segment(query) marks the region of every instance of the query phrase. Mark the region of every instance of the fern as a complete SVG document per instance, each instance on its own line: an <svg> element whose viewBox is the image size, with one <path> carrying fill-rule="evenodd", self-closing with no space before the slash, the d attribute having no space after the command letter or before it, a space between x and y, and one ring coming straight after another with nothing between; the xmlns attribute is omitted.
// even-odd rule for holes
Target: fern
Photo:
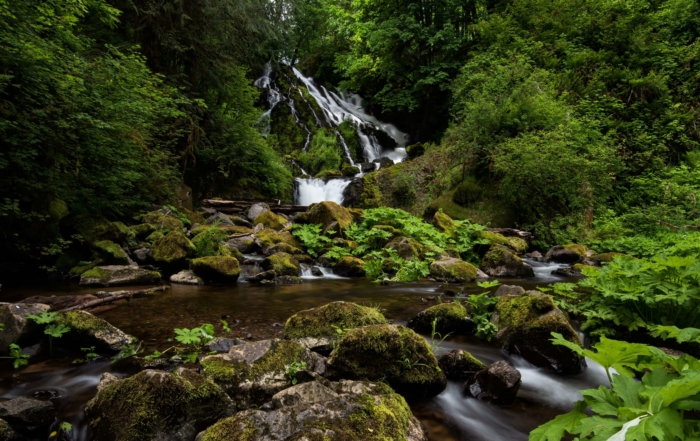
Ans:
<svg viewBox="0 0 700 441"><path fill-rule="evenodd" d="M293 227L292 234L299 239L303 246L311 256L318 257L318 252L329 245L332 240L322 234L322 224L306 224L302 225L296 224Z"/></svg>

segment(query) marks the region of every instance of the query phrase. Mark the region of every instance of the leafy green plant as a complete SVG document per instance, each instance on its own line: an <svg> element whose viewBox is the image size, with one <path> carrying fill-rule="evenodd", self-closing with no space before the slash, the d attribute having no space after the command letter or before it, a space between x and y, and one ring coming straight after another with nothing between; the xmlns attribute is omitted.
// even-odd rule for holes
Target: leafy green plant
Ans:
<svg viewBox="0 0 700 441"><path fill-rule="evenodd" d="M49 336L50 349L50 354L53 355L53 338L61 338L66 333L70 331L70 327L59 323L55 323L59 318L59 314L56 312L42 312L38 315L28 314L26 318L33 320L38 324L46 324L46 326L43 333Z"/></svg>
<svg viewBox="0 0 700 441"><path fill-rule="evenodd" d="M497 331L497 326L490 321L493 308L498 301L498 298L489 296L487 290L482 293L470 295L467 301L469 314L475 325L477 337L490 341ZM477 285L485 290L499 285L501 282L495 281L477 282Z"/></svg>
<svg viewBox="0 0 700 441"><path fill-rule="evenodd" d="M197 257L218 256L220 243L228 237L227 232L218 228L219 221L217 220L208 228L204 232L197 236L197 239L195 243Z"/></svg>
<svg viewBox="0 0 700 441"><path fill-rule="evenodd" d="M73 360L73 364L83 363L87 363L96 358L99 357L99 354L94 352L95 351L95 347L93 346L91 347L85 348L81 348L81 351L85 353L85 357L86 358Z"/></svg>
<svg viewBox="0 0 700 441"><path fill-rule="evenodd" d="M293 227L292 234L299 239L304 247L311 256L316 257L318 256L318 252L323 248L327 247L331 242L330 238L322 234L323 225L319 224L294 224Z"/></svg>
<svg viewBox="0 0 700 441"><path fill-rule="evenodd" d="M306 369L307 365L305 361L295 361L290 364L286 369L285 374L290 380L292 385L296 385L298 381L296 377L297 373Z"/></svg>
<svg viewBox="0 0 700 441"><path fill-rule="evenodd" d="M436 355L438 353L440 346L443 342L451 333L444 334L444 336L437 332L436 328L437 326L438 319L436 318L432 321L431 326L432 326L431 333L430 347L432 352Z"/></svg>
<svg viewBox="0 0 700 441"><path fill-rule="evenodd" d="M221 325L222 325L222 329L227 333L231 333L231 329L227 321L223 319L220 319Z"/></svg>
<svg viewBox="0 0 700 441"><path fill-rule="evenodd" d="M14 369L17 369L28 364L29 355L23 353L21 347L14 343L9 345L9 356L0 356L0 358L5 359L13 359L13 365Z"/></svg>

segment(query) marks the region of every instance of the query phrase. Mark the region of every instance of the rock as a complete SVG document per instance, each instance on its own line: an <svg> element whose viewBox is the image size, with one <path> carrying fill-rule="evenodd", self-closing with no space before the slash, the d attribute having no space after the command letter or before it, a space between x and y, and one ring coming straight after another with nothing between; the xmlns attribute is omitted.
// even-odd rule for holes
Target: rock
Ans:
<svg viewBox="0 0 700 441"><path fill-rule="evenodd" d="M211 225L215 223L222 226L233 226L235 225L233 221L229 216L221 212L217 212L212 215L208 217L205 223L207 225Z"/></svg>
<svg viewBox="0 0 700 441"><path fill-rule="evenodd" d="M522 254L527 250L529 246L526 240L519 237L511 236L507 237L501 234L491 231L481 231L481 237L489 241L490 245L497 244L506 246L510 248L518 254Z"/></svg>
<svg viewBox="0 0 700 441"><path fill-rule="evenodd" d="M380 168L387 168L393 166L394 164L393 160L389 158L385 157L381 157L381 158L376 159L372 162L379 164Z"/></svg>
<svg viewBox="0 0 700 441"><path fill-rule="evenodd" d="M378 169L378 164L371 162L367 162L363 163L357 164L363 173L366 173L374 171Z"/></svg>
<svg viewBox="0 0 700 441"><path fill-rule="evenodd" d="M335 341L339 336L337 329L350 329L360 326L388 323L385 317L377 309L359 305L351 302L338 301L314 308L298 312L290 317L285 323L284 332L285 338L290 339L315 338L329 338Z"/></svg>
<svg viewBox="0 0 700 441"><path fill-rule="evenodd" d="M117 244L111 241L104 240L93 243L92 246L95 253L95 259L101 259L105 264L114 265L130 265L130 260L122 248Z"/></svg>
<svg viewBox="0 0 700 441"><path fill-rule="evenodd" d="M143 247L135 250L132 253L134 258L137 262L141 264L145 264L151 260L152 254L151 249L147 247Z"/></svg>
<svg viewBox="0 0 700 441"><path fill-rule="evenodd" d="M320 356L310 351L297 342L273 339L275 340L264 340L233 346L228 353L204 357L200 362L203 374L210 378L221 387L234 401L239 410L261 405L269 400L276 393L291 386L294 378L298 381L309 381L313 379L317 368L324 372L326 367ZM291 365L296 372L288 371Z"/></svg>
<svg viewBox="0 0 700 441"><path fill-rule="evenodd" d="M431 307L419 313L408 321L407 326L419 333L428 334L432 333L432 327L433 321L437 320L435 328L435 331L445 336L449 333L467 335L472 334L474 330L475 326L470 318L464 305L457 303L443 303Z"/></svg>
<svg viewBox="0 0 700 441"><path fill-rule="evenodd" d="M362 205L362 195L364 191L364 179L360 177L356 177L358 178L353 178L343 192L343 203L345 207L356 207Z"/></svg>
<svg viewBox="0 0 700 441"><path fill-rule="evenodd" d="M545 260L560 263L570 263L572 264L577 262L583 257L585 257L585 251L583 251L583 255L579 254L579 247L586 248L583 246L576 246L569 245L565 246L554 246L545 254Z"/></svg>
<svg viewBox="0 0 700 441"><path fill-rule="evenodd" d="M70 329L69 333L58 339L54 339L54 344L69 345L79 347L86 347L95 346L100 349L105 350L120 351L123 345L130 344L137 339L125 333L104 320L84 311L73 311L61 312L59 318L58 323L68 326Z"/></svg>
<svg viewBox="0 0 700 441"><path fill-rule="evenodd" d="M8 354L10 344L16 344L23 346L35 343L40 339L43 334L43 326L38 325L32 320L25 318L29 314L37 315L43 312L47 312L51 309L49 305L41 304L23 304L25 303L11 304L0 304L0 323L4 323L4 328L0 333L0 354Z"/></svg>
<svg viewBox="0 0 700 441"><path fill-rule="evenodd" d="M141 217L142 222L154 225L158 230L163 229L181 232L184 227L183 221L173 216L173 214L170 210L162 209L157 211L149 212Z"/></svg>
<svg viewBox="0 0 700 441"><path fill-rule="evenodd" d="M435 396L446 388L446 378L438 367L437 361L425 339L410 329L394 325L382 324L365 326L353 329L345 333L333 352L329 365L335 378L359 378L375 381L382 379L400 394L413 398Z"/></svg>
<svg viewBox="0 0 700 441"><path fill-rule="evenodd" d="M25 441L26 439L18 433L14 431L8 423L4 420L0 418L0 441Z"/></svg>
<svg viewBox="0 0 700 441"><path fill-rule="evenodd" d="M424 144L418 143L412 144L407 146L406 148L406 152L409 158L413 159L424 154L425 149L423 145Z"/></svg>
<svg viewBox="0 0 700 441"><path fill-rule="evenodd" d="M262 228L254 234L259 248L264 252L271 246L281 243L285 243L294 247L298 248L300 245L296 238L288 231L283 231L279 232L268 228Z"/></svg>
<svg viewBox="0 0 700 441"><path fill-rule="evenodd" d="M319 267L314 266L314 267L311 268L311 273L312 275L317 277L321 277L324 275L322 271Z"/></svg>
<svg viewBox="0 0 700 441"><path fill-rule="evenodd" d="M349 227L353 222L353 217L345 208L334 202L329 201L325 201L314 205L312 207L308 212L308 222L312 224L323 224L324 229L334 222L337 222L340 230L342 231Z"/></svg>
<svg viewBox="0 0 700 441"><path fill-rule="evenodd" d="M266 211L270 211L269 205L264 203L255 203L248 208L247 216L250 221L254 221L259 215Z"/></svg>
<svg viewBox="0 0 700 441"><path fill-rule="evenodd" d="M199 277L191 270L183 270L178 273L174 274L170 276L170 283L193 285L201 285L205 282Z"/></svg>
<svg viewBox="0 0 700 441"><path fill-rule="evenodd" d="M474 378L466 384L465 391L476 398L498 404L507 405L513 402L522 383L520 372L505 361L499 361L492 364L485 369L481 370L475 374Z"/></svg>
<svg viewBox="0 0 700 441"><path fill-rule="evenodd" d="M345 277L361 277L365 276L364 261L358 258L350 256L345 256L340 258L333 268L335 273L340 276Z"/></svg>
<svg viewBox="0 0 700 441"><path fill-rule="evenodd" d="M254 441L323 440L389 440L428 441L427 431L412 414L404 399L385 384L349 381L343 381L325 385L315 382L300 384L280 392L272 398L270 411L248 410L220 421L197 436L196 441L218 441L239 440Z"/></svg>
<svg viewBox="0 0 700 441"><path fill-rule="evenodd" d="M156 263L161 265L170 270L179 270L184 269L187 265L187 259L195 254L196 250L195 245L179 231L172 231L154 243L152 249L152 254Z"/></svg>
<svg viewBox="0 0 700 441"><path fill-rule="evenodd" d="M525 294L525 290L521 286L509 285L501 285L496 291L493 295L496 297L513 297L520 296Z"/></svg>
<svg viewBox="0 0 700 441"><path fill-rule="evenodd" d="M80 285L87 286L106 286L143 285L159 283L161 280L161 274L157 271L151 271L136 266L122 265L111 265L107 266L101 266L93 268L83 273L80 278Z"/></svg>
<svg viewBox="0 0 700 441"><path fill-rule="evenodd" d="M435 227L449 235L451 235L455 228L456 228L456 224L454 222L451 217L441 211L437 211L433 217L433 223Z"/></svg>
<svg viewBox="0 0 700 441"><path fill-rule="evenodd" d="M238 278L240 274L240 267L239 262L235 257L221 256L209 256L201 258L193 259L190 262L190 269L198 276L207 281L234 283Z"/></svg>
<svg viewBox="0 0 700 441"><path fill-rule="evenodd" d="M56 415L56 410L54 404L50 401L41 400L33 398L19 397L6 401L0 402L0 417L15 428L19 430L33 431L48 427L54 422Z"/></svg>
<svg viewBox="0 0 700 441"><path fill-rule="evenodd" d="M243 236L235 237L230 238L228 242L227 241L227 246L237 249L243 253L253 253L259 250L261 248L256 241L256 237L251 233Z"/></svg>
<svg viewBox="0 0 700 441"><path fill-rule="evenodd" d="M97 388L98 392L102 390L111 384L116 382L120 380L120 378L110 373L106 372L101 375L101 376L100 380L97 386Z"/></svg>
<svg viewBox="0 0 700 441"><path fill-rule="evenodd" d="M342 178L342 174L340 170L330 169L326 169L328 170L323 170L316 175L315 178L320 179L324 179L322 180L328 181L332 179Z"/></svg>
<svg viewBox="0 0 700 441"><path fill-rule="evenodd" d="M440 281L461 283L468 282L475 280L477 275L477 268L472 265L457 258L447 257L432 262L429 267L431 276Z"/></svg>
<svg viewBox="0 0 700 441"><path fill-rule="evenodd" d="M262 261L261 266L265 271L274 271L277 276L299 276L301 273L301 266L297 260L294 257L287 253L280 252L267 257Z"/></svg>
<svg viewBox="0 0 700 441"><path fill-rule="evenodd" d="M289 224L289 221L285 218L274 213L268 210L263 212L257 216L253 222L255 224L261 224L266 227L270 228L274 230L280 230Z"/></svg>
<svg viewBox="0 0 700 441"><path fill-rule="evenodd" d="M204 348L208 351L227 352L233 347L238 345L247 344L243 341L238 339L233 339L225 337L217 337L212 340L204 345Z"/></svg>
<svg viewBox="0 0 700 441"><path fill-rule="evenodd" d="M346 165L342 167L341 172L343 177L353 177L361 172L359 168L355 166Z"/></svg>
<svg viewBox="0 0 700 441"><path fill-rule="evenodd" d="M558 268L550 273L563 277L581 277L583 276L582 272L580 268L572 267L564 267L562 268Z"/></svg>
<svg viewBox="0 0 700 441"><path fill-rule="evenodd" d="M534 251L530 253L526 253L522 256L525 258L529 258L532 259L536 261L545 261L545 260L542 254L538 251Z"/></svg>
<svg viewBox="0 0 700 441"><path fill-rule="evenodd" d="M153 233L159 229L153 224L144 223L144 224L135 225L130 227L129 228L137 240L143 240Z"/></svg>
<svg viewBox="0 0 700 441"><path fill-rule="evenodd" d="M477 372L488 368L485 364L477 359L468 352L460 349L456 349L439 357L438 364L445 374L448 380L459 381L466 381L472 379Z"/></svg>
<svg viewBox="0 0 700 441"><path fill-rule="evenodd" d="M477 272L476 279L478 280L482 280L490 278L490 276L481 270L482 269L477 268Z"/></svg>
<svg viewBox="0 0 700 441"><path fill-rule="evenodd" d="M385 248L392 249L397 252L398 256L406 260L413 260L420 259L422 256L424 247L416 240L408 237L401 236L393 239L385 246Z"/></svg>
<svg viewBox="0 0 700 441"><path fill-rule="evenodd" d="M498 326L498 331L494 340L507 352L519 355L535 366L547 368L559 373L570 374L580 372L585 365L585 360L567 348L551 344L552 332L560 333L568 340L580 345L582 344L576 331L572 328L563 312L555 306L550 296L537 291L529 291L524 295L517 297L501 297L491 318L492 322Z"/></svg>
<svg viewBox="0 0 700 441"><path fill-rule="evenodd" d="M64 237L69 237L75 234L79 234L86 243L93 243L102 240L109 240L113 242L120 243L126 238L126 234L115 224L99 216L88 213L72 213L61 219L59 224L62 233L66 233Z"/></svg>
<svg viewBox="0 0 700 441"><path fill-rule="evenodd" d="M155 370L145 370L131 377L117 381L103 388L85 407L88 432L88 438L103 441L157 440L182 441L191 441L198 432L216 421L233 413L233 404L228 396L216 385L207 378L188 369L180 369L177 375Z"/></svg>
<svg viewBox="0 0 700 441"><path fill-rule="evenodd" d="M268 256L281 252L293 255L299 254L303 254L302 250L287 243L281 242L283 243L278 243L273 245L269 247L265 250L265 254Z"/></svg>
<svg viewBox="0 0 700 441"><path fill-rule="evenodd" d="M621 253L613 252L609 252L607 253L603 253L594 255L592 258L599 263L607 263L611 262L617 257L630 257L629 255Z"/></svg>
<svg viewBox="0 0 700 441"><path fill-rule="evenodd" d="M532 233L525 231L512 228L488 228L485 230L492 232L497 233L503 236L508 237L518 237L524 240L529 242L532 238Z"/></svg>
<svg viewBox="0 0 700 441"><path fill-rule="evenodd" d="M530 265L522 261L510 248L497 244L491 246L482 261L481 268L485 273L492 277L534 277L534 271Z"/></svg>
<svg viewBox="0 0 700 441"><path fill-rule="evenodd" d="M277 285L286 285L301 284L302 282L301 278L297 276L293 276L283 275L284 276L279 276L274 279L274 283Z"/></svg>

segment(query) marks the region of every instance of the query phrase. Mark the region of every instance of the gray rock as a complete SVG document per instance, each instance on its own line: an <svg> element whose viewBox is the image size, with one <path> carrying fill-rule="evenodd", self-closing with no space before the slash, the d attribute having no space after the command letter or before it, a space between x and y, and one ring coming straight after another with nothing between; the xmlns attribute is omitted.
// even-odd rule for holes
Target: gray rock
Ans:
<svg viewBox="0 0 700 441"><path fill-rule="evenodd" d="M376 159L372 162L374 163L378 163L380 166L380 168L386 168L390 167L394 165L394 161L389 158L385 157L381 157L383 158Z"/></svg>
<svg viewBox="0 0 700 441"><path fill-rule="evenodd" d="M545 260L543 255L538 251L534 251L530 253L526 253L522 256L525 258L529 258L538 261L543 261Z"/></svg>
<svg viewBox="0 0 700 441"><path fill-rule="evenodd" d="M449 380L458 381L464 381L472 379L478 371L488 368L485 364L472 356L469 352L458 349L450 352L439 357L438 362L439 366L443 371Z"/></svg>
<svg viewBox="0 0 700 441"><path fill-rule="evenodd" d="M218 225L224 225L233 226L234 223L229 216L225 214L220 212L216 212L207 219L205 224L210 225L218 221Z"/></svg>
<svg viewBox="0 0 700 441"><path fill-rule="evenodd" d="M249 253L253 253L257 251L262 247L257 243L255 235L251 234L242 235L238 235L235 237L231 237L226 244L230 247L236 248L242 253L248 254Z"/></svg>
<svg viewBox="0 0 700 441"><path fill-rule="evenodd" d="M120 378L110 373L106 372L104 373L103 373L97 386L97 388L98 392L104 389L104 388L117 381L119 381Z"/></svg>
<svg viewBox="0 0 700 441"><path fill-rule="evenodd" d="M511 277L515 278L534 277L534 271L530 265L524 262L509 248L501 245L493 244L482 260L481 265L481 269L487 274L492 277Z"/></svg>
<svg viewBox="0 0 700 441"><path fill-rule="evenodd" d="M305 337L296 339L294 339L306 348L314 352L325 354L330 354L337 340L332 338L326 337Z"/></svg>
<svg viewBox="0 0 700 441"><path fill-rule="evenodd" d="M204 348L208 351L225 352L229 352L234 346L247 344L247 342L237 339L233 339L225 337L217 337L212 340L204 345Z"/></svg>
<svg viewBox="0 0 700 441"><path fill-rule="evenodd" d="M13 426L28 430L37 430L51 425L55 421L56 411L54 405L51 401L47 401L24 397L20 397L6 401L0 402L0 417Z"/></svg>
<svg viewBox="0 0 700 441"><path fill-rule="evenodd" d="M361 197L364 190L364 179L360 177L354 177L350 182L343 192L343 206L348 207L357 207L361 205Z"/></svg>
<svg viewBox="0 0 700 441"><path fill-rule="evenodd" d="M490 276L483 271L479 268L477 270L476 280L482 280L490 278Z"/></svg>
<svg viewBox="0 0 700 441"><path fill-rule="evenodd" d="M248 220L252 221L256 218L262 213L266 211L270 211L270 209L268 205L264 203L255 203L249 207L247 214Z"/></svg>
<svg viewBox="0 0 700 441"><path fill-rule="evenodd" d="M87 286L115 286L145 284L151 284L160 282L162 276L156 271L151 271L134 266L126 265L111 265L96 267L100 272L100 277L90 277L84 274L93 275L93 269L87 273L83 274L80 279L80 285Z"/></svg>
<svg viewBox="0 0 700 441"><path fill-rule="evenodd" d="M505 361L499 361L492 364L486 369L477 372L473 379L468 382L464 391L477 398L495 403L507 405L513 402L522 383L520 372Z"/></svg>
<svg viewBox="0 0 700 441"><path fill-rule="evenodd" d="M568 249L561 246L554 246L549 250L545 256L546 261L551 261L559 263L575 263L579 261L580 257L574 250Z"/></svg>
<svg viewBox="0 0 700 441"><path fill-rule="evenodd" d="M511 285L501 285L494 294L494 297L512 296L512 297L524 295L525 291L521 286Z"/></svg>
<svg viewBox="0 0 700 441"><path fill-rule="evenodd" d="M178 273L174 274L170 276L170 282L179 284L196 285L203 285L204 281L190 270L183 270Z"/></svg>
<svg viewBox="0 0 700 441"><path fill-rule="evenodd" d="M20 346L26 345L32 343L33 338L37 341L41 338L43 331L43 327L38 325L32 320L29 320L25 317L29 314L37 315L42 312L47 312L51 309L49 305L41 304L13 304L5 303L0 305L0 322L5 325L4 330L0 334L0 354L8 353L10 344L20 344Z"/></svg>
<svg viewBox="0 0 700 441"><path fill-rule="evenodd" d="M140 248L132 252L134 258L138 263L143 264L147 263L151 258L152 256L151 249L147 247L143 247L145 248Z"/></svg>
<svg viewBox="0 0 700 441"><path fill-rule="evenodd" d="M93 346L114 351L120 351L124 345L129 344L138 340L136 338L123 332L106 321L87 312L78 310L60 313L59 323L63 324L70 327L70 331L64 338L55 340L54 344L61 344L72 345L80 347L88 347Z"/></svg>
<svg viewBox="0 0 700 441"><path fill-rule="evenodd" d="M365 163L355 164L360 168L363 173L366 173L374 171L378 169L378 164L371 162L367 163Z"/></svg>

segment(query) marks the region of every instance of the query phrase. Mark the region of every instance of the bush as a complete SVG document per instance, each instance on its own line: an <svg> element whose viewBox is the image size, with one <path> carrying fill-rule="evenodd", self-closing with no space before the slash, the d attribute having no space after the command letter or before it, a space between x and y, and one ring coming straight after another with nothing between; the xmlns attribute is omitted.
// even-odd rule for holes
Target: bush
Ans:
<svg viewBox="0 0 700 441"><path fill-rule="evenodd" d="M342 159L336 135L327 129L320 129L312 138L308 151L300 153L299 162L306 172L314 176L325 170L339 170L342 163Z"/></svg>

